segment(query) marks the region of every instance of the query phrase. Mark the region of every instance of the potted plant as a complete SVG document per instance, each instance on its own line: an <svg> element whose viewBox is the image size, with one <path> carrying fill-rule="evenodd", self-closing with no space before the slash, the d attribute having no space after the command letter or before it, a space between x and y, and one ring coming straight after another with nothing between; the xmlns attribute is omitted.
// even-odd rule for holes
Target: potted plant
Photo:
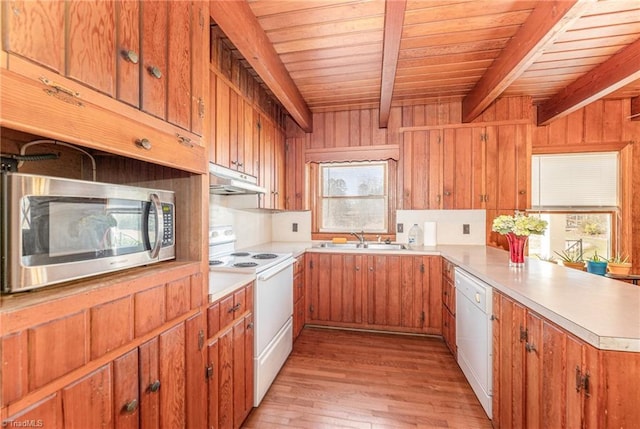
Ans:
<svg viewBox="0 0 640 429"><path fill-rule="evenodd" d="M513 216L507 215L501 215L493 219L492 230L505 236L509 245L509 266L524 267L525 248L529 235L533 234L540 235L544 234L548 223L536 216L529 216L523 213L517 211Z"/></svg>
<svg viewBox="0 0 640 429"><path fill-rule="evenodd" d="M593 256L587 260L587 272L599 275L604 275L607 270L607 260L598 255L596 250Z"/></svg>
<svg viewBox="0 0 640 429"><path fill-rule="evenodd" d="M562 250L561 253L554 251L561 259L558 262L567 267L584 271L585 269L585 263L583 259L583 254L575 252L569 252L566 250Z"/></svg>
<svg viewBox="0 0 640 429"><path fill-rule="evenodd" d="M608 261L607 269L609 273L616 275L629 275L632 265L628 260L628 255L621 255L617 254Z"/></svg>

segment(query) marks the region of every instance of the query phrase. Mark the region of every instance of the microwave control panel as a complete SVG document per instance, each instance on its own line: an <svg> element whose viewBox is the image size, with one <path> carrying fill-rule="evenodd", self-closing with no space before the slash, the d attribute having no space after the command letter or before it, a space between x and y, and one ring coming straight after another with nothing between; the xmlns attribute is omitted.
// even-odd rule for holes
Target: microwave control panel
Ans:
<svg viewBox="0 0 640 429"><path fill-rule="evenodd" d="M172 204L162 203L162 207L164 228L164 234L162 240L162 247L166 247L174 245L174 205Z"/></svg>

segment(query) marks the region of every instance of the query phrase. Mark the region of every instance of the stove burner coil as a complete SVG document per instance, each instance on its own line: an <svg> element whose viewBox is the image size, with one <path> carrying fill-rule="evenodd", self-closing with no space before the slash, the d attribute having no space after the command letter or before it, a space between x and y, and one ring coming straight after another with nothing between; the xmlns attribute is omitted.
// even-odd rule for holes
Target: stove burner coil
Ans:
<svg viewBox="0 0 640 429"><path fill-rule="evenodd" d="M231 256L242 257L248 256L251 255L247 252L235 252L230 254Z"/></svg>
<svg viewBox="0 0 640 429"><path fill-rule="evenodd" d="M223 261L219 260L210 260L209 263L210 266L214 266L223 264Z"/></svg>
<svg viewBox="0 0 640 429"><path fill-rule="evenodd" d="M236 263L233 265L234 267L243 268L255 267L259 264L255 262L238 262L240 263Z"/></svg>
<svg viewBox="0 0 640 429"><path fill-rule="evenodd" d="M264 254L257 254L253 256L252 257L252 258L257 259L273 259L278 257L278 255L274 254L266 253L262 253Z"/></svg>

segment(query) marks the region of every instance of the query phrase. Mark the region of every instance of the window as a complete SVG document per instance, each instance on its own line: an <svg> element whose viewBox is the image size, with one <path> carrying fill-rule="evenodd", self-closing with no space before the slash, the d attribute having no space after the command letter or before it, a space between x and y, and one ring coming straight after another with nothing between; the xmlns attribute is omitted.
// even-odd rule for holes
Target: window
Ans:
<svg viewBox="0 0 640 429"><path fill-rule="evenodd" d="M388 163L384 161L372 162L328 163L319 164L318 197L318 226L319 232L342 232L363 231L373 233L386 233L388 225Z"/></svg>
<svg viewBox="0 0 640 429"><path fill-rule="evenodd" d="M618 154L614 152L601 153L537 155L532 156L532 211L548 222L548 229L543 236L529 236L529 254L545 257L558 257L555 253L564 251L576 255L582 254L584 259L588 259L597 251L598 255L607 258L612 254L614 234L618 208Z"/></svg>

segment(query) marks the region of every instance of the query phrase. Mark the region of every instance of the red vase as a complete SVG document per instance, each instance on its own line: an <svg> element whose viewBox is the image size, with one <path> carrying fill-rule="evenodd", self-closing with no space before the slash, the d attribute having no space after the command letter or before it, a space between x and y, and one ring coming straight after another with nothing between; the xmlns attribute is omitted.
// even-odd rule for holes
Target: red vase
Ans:
<svg viewBox="0 0 640 429"><path fill-rule="evenodd" d="M525 247L529 236L519 236L513 233L507 233L506 237L509 244L509 265L511 266L520 267L524 266L525 251Z"/></svg>

